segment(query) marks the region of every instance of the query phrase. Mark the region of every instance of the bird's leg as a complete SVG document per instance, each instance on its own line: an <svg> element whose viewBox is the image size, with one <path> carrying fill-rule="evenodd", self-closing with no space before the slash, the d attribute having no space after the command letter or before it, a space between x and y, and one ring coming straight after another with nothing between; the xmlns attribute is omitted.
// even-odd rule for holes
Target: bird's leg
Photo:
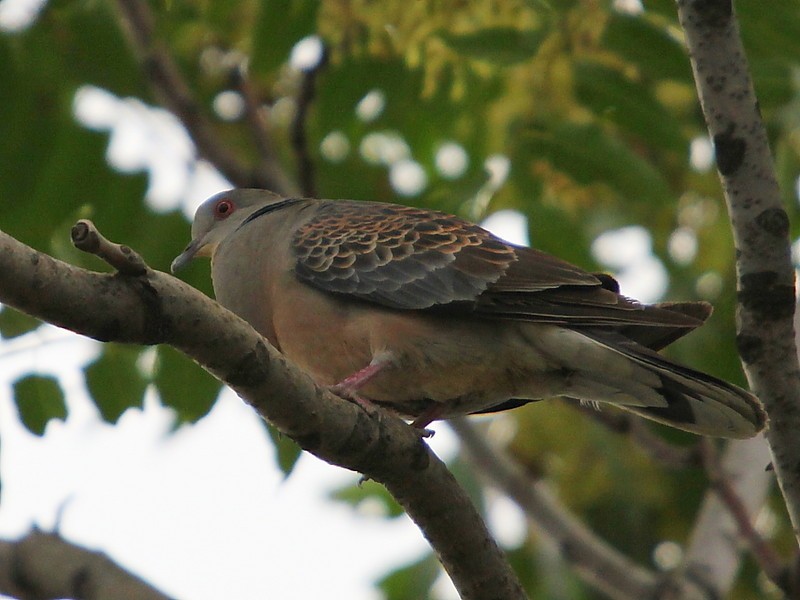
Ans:
<svg viewBox="0 0 800 600"><path fill-rule="evenodd" d="M376 355L369 364L365 367L348 376L338 383L329 388L332 392L344 398L354 402L363 408L368 412L372 412L376 405L356 392L373 379L387 366L392 363L390 355L385 353Z"/></svg>
<svg viewBox="0 0 800 600"><path fill-rule="evenodd" d="M375 403L357 393L359 389L371 381L386 367L392 363L392 356L388 353L383 353L375 356L367 366L348 376L338 383L328 388L334 393L357 404L370 414L375 410ZM436 403L425 410L411 423L412 427L419 430L421 437L431 437L435 432L426 428L428 424L440 417L443 412L444 408L441 404Z"/></svg>
<svg viewBox="0 0 800 600"><path fill-rule="evenodd" d="M351 395L365 385L381 372L387 363L371 363L365 367L348 376L344 379L330 388L335 393L340 394Z"/></svg>

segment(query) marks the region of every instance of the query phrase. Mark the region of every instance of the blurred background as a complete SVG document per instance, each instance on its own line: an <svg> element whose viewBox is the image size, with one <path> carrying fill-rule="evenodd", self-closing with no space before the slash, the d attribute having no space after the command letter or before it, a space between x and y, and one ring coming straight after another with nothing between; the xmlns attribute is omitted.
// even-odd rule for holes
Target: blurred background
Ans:
<svg viewBox="0 0 800 600"><path fill-rule="evenodd" d="M736 355L734 254L729 225L672 0L347 1L269 0L147 2L143 0L0 0L0 229L38 250L93 270L108 267L71 247L68 230L78 218L91 218L109 239L132 246L155 268L165 270L189 240L189 220L199 202L222 189L247 185L321 197L389 201L440 209L477 221L510 241L534 246L586 268L614 273L624 293L645 302L703 299L717 308L706 326L668 350L672 357L740 385L745 384ZM0 320L0 538L14 539L37 527L97 550L176 598L457 598L421 535L380 486L303 453L191 361L168 347L147 348L92 342L3 307ZM473 421L495 445L503 448L601 536L638 563L660 572L678 567L708 482L702 467L665 465L634 440L563 402L552 401ZM800 167L800 7L791 0L741 0L736 6L790 219L796 221ZM528 517L501 492L487 485L459 451L458 437L442 422L430 443L472 494L534 599L585 599L606 597L578 578L559 554L532 531ZM775 490L755 521L759 533L779 550L790 548L794 537ZM781 597L745 555L731 598ZM647 424L648 432L670 447L693 448L696 437ZM212 296L208 263L197 261L181 277Z"/></svg>

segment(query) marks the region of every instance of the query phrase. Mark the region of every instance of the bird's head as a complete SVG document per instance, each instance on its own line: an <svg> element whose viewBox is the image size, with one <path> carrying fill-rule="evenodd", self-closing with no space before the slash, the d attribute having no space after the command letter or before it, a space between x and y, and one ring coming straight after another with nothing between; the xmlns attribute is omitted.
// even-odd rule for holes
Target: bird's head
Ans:
<svg viewBox="0 0 800 600"><path fill-rule="evenodd" d="M175 273L186 266L194 258L212 256L218 244L235 231L257 210L280 201L282 197L269 191L258 189L235 189L218 193L201 204L196 211L191 229L192 239L183 252L174 259L171 265L171 272Z"/></svg>

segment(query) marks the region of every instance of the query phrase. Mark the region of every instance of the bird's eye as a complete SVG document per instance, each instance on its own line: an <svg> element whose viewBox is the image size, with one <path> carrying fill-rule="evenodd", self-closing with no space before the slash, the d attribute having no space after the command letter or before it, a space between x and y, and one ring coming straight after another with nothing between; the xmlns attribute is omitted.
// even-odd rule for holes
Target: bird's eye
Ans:
<svg viewBox="0 0 800 600"><path fill-rule="evenodd" d="M223 199L218 201L214 207L214 217L220 220L227 218L234 210L233 202L227 199Z"/></svg>

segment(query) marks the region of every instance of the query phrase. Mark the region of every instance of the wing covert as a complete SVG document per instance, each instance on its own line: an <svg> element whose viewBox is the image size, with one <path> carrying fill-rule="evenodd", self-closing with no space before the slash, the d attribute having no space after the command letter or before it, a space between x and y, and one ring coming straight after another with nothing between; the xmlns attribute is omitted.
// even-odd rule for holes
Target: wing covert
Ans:
<svg viewBox="0 0 800 600"><path fill-rule="evenodd" d="M322 206L314 217L298 229L292 242L297 259L295 273L300 280L326 291L348 295L398 309L423 309L455 302L472 302L507 270L516 259L515 247L500 240L476 225L440 212L390 204L344 201L331 201Z"/></svg>

